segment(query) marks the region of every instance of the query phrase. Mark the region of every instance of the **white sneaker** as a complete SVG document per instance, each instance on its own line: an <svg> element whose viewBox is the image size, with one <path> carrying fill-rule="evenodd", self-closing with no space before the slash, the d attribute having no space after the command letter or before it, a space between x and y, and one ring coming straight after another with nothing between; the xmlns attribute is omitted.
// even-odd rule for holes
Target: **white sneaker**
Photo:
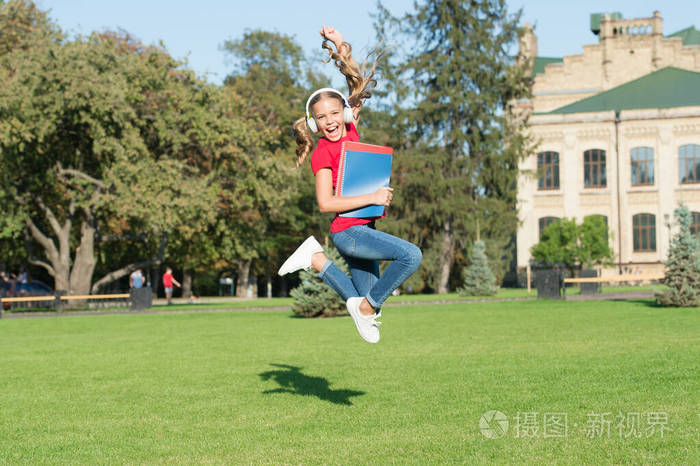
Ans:
<svg viewBox="0 0 700 466"><path fill-rule="evenodd" d="M311 267L311 259L314 253L323 252L323 248L312 235L306 239L284 263L280 268L278 272L280 276L303 269L307 269Z"/></svg>
<svg viewBox="0 0 700 466"><path fill-rule="evenodd" d="M379 315L372 315L368 316L364 315L360 312L360 305L363 299L362 297L354 297L348 299L346 305L360 335L363 339L369 343L378 343L380 336L378 326L382 324L376 320Z"/></svg>

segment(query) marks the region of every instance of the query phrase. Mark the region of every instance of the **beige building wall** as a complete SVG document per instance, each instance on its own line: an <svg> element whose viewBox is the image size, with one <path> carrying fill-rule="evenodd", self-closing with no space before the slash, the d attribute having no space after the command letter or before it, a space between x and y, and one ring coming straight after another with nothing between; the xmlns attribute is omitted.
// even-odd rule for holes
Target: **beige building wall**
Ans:
<svg viewBox="0 0 700 466"><path fill-rule="evenodd" d="M562 115L535 115L531 117L531 131L534 138L539 141L537 152L550 151L559 153L559 190L537 190L537 159L535 154L520 164L524 173L519 180L519 210L521 225L517 238L518 266L525 267L531 259L530 248L539 241L539 219L544 217L573 218L580 222L588 215L606 215L611 234L610 242L620 266L607 272L616 274L621 268L628 272L662 269L660 263L667 255L670 236L666 224L672 221L674 208L682 201L693 211L700 212L700 184L681 184L679 177L679 147L688 144L700 144L700 107L622 111L616 124L614 112L585 113ZM656 252L633 252L633 216L640 213L654 214L656 218ZM606 151L606 188L584 188L583 153L590 149L601 149ZM654 154L654 184L650 186L632 186L631 151L637 147L651 147Z"/></svg>
<svg viewBox="0 0 700 466"><path fill-rule="evenodd" d="M619 265L604 272L608 274L663 270L661 262L667 257L670 234L669 225L673 220L673 211L682 201L693 211L700 212L700 184L681 184L679 178L679 147L688 144L700 144L700 107L622 111L616 123L614 111L593 113L563 114L542 114L620 85L667 66L671 66L700 72L700 46L683 46L680 38L662 38L662 17L656 12L652 18L612 21L606 18L601 24L600 43L585 46L583 54L564 57L563 63L546 65L544 73L534 77L533 98L529 105L534 113L530 118L530 131L538 145L533 154L521 163L522 174L519 179L518 203L521 225L517 237L517 262L519 269L527 266L531 260L530 248L539 241L539 219L543 217L574 218L581 222L587 215L606 215L611 233L610 242ZM631 186L631 149L644 146L653 148L655 181L653 186ZM603 188L584 188L583 153L589 149L602 149L606 151L607 186ZM656 252L633 252L633 216L640 213L654 214L656 218ZM552 151L559 153L560 186L555 190L537 190L537 152ZM526 52L537 54L536 36L525 38Z"/></svg>
<svg viewBox="0 0 700 466"><path fill-rule="evenodd" d="M546 65L545 72L534 77L532 109L535 113L548 112L561 107L620 85L665 67L671 66L700 72L700 46L683 46L681 38L663 38L663 23L659 12L655 12L653 17L627 20L602 20L599 43L584 46L582 54L572 55L563 57L563 62ZM537 52L537 41L535 37L524 39L522 43L531 43L526 51L520 50L523 55L533 57ZM632 32L636 26L637 33L627 33L628 27Z"/></svg>

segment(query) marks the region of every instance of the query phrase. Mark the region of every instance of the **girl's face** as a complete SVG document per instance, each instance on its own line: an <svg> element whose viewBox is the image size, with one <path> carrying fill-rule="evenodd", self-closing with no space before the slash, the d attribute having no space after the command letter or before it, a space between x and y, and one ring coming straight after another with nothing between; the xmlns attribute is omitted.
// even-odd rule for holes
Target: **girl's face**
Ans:
<svg viewBox="0 0 700 466"><path fill-rule="evenodd" d="M332 142L336 142L346 135L346 129L343 117L343 105L340 100L334 98L324 97L311 107L311 111L314 116L317 126L323 137Z"/></svg>

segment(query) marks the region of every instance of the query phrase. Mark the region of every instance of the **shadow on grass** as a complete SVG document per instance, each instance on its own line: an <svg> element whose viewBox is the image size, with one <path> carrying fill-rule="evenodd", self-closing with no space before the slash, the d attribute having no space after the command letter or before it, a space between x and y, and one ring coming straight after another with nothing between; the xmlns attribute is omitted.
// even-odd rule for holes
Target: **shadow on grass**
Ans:
<svg viewBox="0 0 700 466"><path fill-rule="evenodd" d="M278 370L272 370L258 374L264 381L272 379L280 385L280 388L263 391L262 394L269 394L286 393L305 396L315 396L322 400L331 402L335 404L348 405L353 405L349 398L364 395L366 392L341 389L335 390L330 388L330 383L326 378L306 375L301 372L302 368L284 364L273 364L271 365L280 369Z"/></svg>

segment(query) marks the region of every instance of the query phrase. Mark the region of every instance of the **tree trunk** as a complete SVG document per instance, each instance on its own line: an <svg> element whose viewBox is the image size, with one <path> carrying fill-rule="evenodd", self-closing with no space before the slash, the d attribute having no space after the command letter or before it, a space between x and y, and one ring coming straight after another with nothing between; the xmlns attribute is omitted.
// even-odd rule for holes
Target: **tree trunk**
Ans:
<svg viewBox="0 0 700 466"><path fill-rule="evenodd" d="M75 255L75 260L70 275L70 290L71 294L82 295L90 294L90 287L96 262L94 252L94 242L96 229L92 218L88 218L83 223L81 227L81 232L80 245L76 248Z"/></svg>
<svg viewBox="0 0 700 466"><path fill-rule="evenodd" d="M255 275L251 275L249 274L247 290L246 295L247 298L256 298L258 295L257 278Z"/></svg>
<svg viewBox="0 0 700 466"><path fill-rule="evenodd" d="M448 293L448 285L451 269L454 259L455 246L456 240L450 221L445 221L443 228L441 247L440 246L438 293L440 294L444 294Z"/></svg>
<svg viewBox="0 0 700 466"><path fill-rule="evenodd" d="M249 276L250 269L252 261L250 260L245 260L238 263L238 270L236 286L236 297L246 297L248 288Z"/></svg>
<svg viewBox="0 0 700 466"><path fill-rule="evenodd" d="M182 288L182 296L185 298L190 298L192 295L192 287L193 275L191 269L183 269Z"/></svg>
<svg viewBox="0 0 700 466"><path fill-rule="evenodd" d="M160 284L162 280L162 276L160 266L161 262L159 261L156 265L151 271L150 285L151 287L153 297L156 298ZM149 285L148 281L143 286L147 286Z"/></svg>
<svg viewBox="0 0 700 466"><path fill-rule="evenodd" d="M266 296L267 298L271 298L272 296L272 280L270 275L267 275L266 278Z"/></svg>
<svg viewBox="0 0 700 466"><path fill-rule="evenodd" d="M37 202L45 216L57 241L58 245L50 235L43 232L34 222L30 217L26 220L26 227L30 236L43 248L44 254L48 261L40 260L30 256L29 263L43 267L54 279L54 289L58 291L63 291L69 294L71 293L70 272L70 233L72 224L69 216L62 226L50 209L45 205L41 199L37 199ZM73 210L74 204L72 203L69 211Z"/></svg>

